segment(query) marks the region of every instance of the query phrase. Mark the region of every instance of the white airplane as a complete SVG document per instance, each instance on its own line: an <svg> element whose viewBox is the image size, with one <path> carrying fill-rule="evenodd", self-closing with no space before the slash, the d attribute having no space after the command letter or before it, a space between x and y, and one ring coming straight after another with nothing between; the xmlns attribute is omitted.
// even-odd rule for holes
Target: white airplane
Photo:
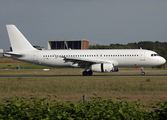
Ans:
<svg viewBox="0 0 167 120"><path fill-rule="evenodd" d="M15 25L6 25L10 41L12 47L12 51L10 52L3 53L5 57L8 57L22 61L45 66L58 67L71 67L82 68L86 69L82 72L83 76L90 76L95 72L117 72L119 71L119 67L141 67L141 74L145 76L145 73L143 69L143 67L148 67L161 65L165 63L166 61L163 57L159 56L156 52L148 50L140 49L119 49L97 50L39 50L35 49L23 35L17 28Z"/></svg>

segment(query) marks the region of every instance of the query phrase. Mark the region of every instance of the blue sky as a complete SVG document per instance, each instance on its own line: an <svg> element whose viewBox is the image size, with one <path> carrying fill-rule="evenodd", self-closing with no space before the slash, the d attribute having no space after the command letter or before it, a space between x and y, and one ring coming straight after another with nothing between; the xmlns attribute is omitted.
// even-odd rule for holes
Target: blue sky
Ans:
<svg viewBox="0 0 167 120"><path fill-rule="evenodd" d="M12 24L16 25L21 32L22 32L32 45L38 45L47 48L47 40L70 39L88 39L91 45L99 44L104 45L108 45L112 43L126 44L129 43L143 41L154 41L167 42L167 0L46 0L12 0L14 1L6 0L1 0L0 5L0 49L9 49L10 45L9 40L6 29L6 24Z"/></svg>

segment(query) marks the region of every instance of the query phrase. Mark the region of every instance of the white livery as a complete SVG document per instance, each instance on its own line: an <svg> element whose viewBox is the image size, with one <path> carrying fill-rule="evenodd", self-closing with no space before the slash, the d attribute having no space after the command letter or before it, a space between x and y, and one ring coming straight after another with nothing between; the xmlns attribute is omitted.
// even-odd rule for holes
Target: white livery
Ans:
<svg viewBox="0 0 167 120"><path fill-rule="evenodd" d="M85 76L89 75L89 76L93 74L93 72L117 72L119 71L119 67L145 67L156 66L164 64L166 61L163 57L159 56L156 52L148 50L140 49L119 49L97 50L39 50L35 49L23 35L16 27L15 25L6 25L10 41L12 48L12 52L8 52L4 53L4 56L23 61L35 64L54 67L69 67L84 68L83 75ZM142 68L142 75L146 74L145 73Z"/></svg>

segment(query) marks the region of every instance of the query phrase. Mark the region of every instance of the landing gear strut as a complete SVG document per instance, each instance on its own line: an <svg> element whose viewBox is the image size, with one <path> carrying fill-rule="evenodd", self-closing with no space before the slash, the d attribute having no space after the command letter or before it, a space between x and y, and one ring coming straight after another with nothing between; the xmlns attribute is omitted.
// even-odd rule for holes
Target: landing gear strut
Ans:
<svg viewBox="0 0 167 120"><path fill-rule="evenodd" d="M82 75L83 73L83 76L90 76L94 73L90 70L88 71L84 70L86 71L83 71Z"/></svg>
<svg viewBox="0 0 167 120"><path fill-rule="evenodd" d="M145 74L144 69L145 68L141 67L141 75L144 76Z"/></svg>

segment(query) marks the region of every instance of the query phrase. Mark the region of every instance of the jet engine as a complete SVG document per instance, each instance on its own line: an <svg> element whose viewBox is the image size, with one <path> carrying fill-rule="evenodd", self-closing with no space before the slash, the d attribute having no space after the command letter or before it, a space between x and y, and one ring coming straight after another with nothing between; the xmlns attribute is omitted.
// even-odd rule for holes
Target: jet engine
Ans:
<svg viewBox="0 0 167 120"><path fill-rule="evenodd" d="M92 72L114 72L114 68L113 64L109 63L104 63L100 64L93 64L90 68Z"/></svg>

